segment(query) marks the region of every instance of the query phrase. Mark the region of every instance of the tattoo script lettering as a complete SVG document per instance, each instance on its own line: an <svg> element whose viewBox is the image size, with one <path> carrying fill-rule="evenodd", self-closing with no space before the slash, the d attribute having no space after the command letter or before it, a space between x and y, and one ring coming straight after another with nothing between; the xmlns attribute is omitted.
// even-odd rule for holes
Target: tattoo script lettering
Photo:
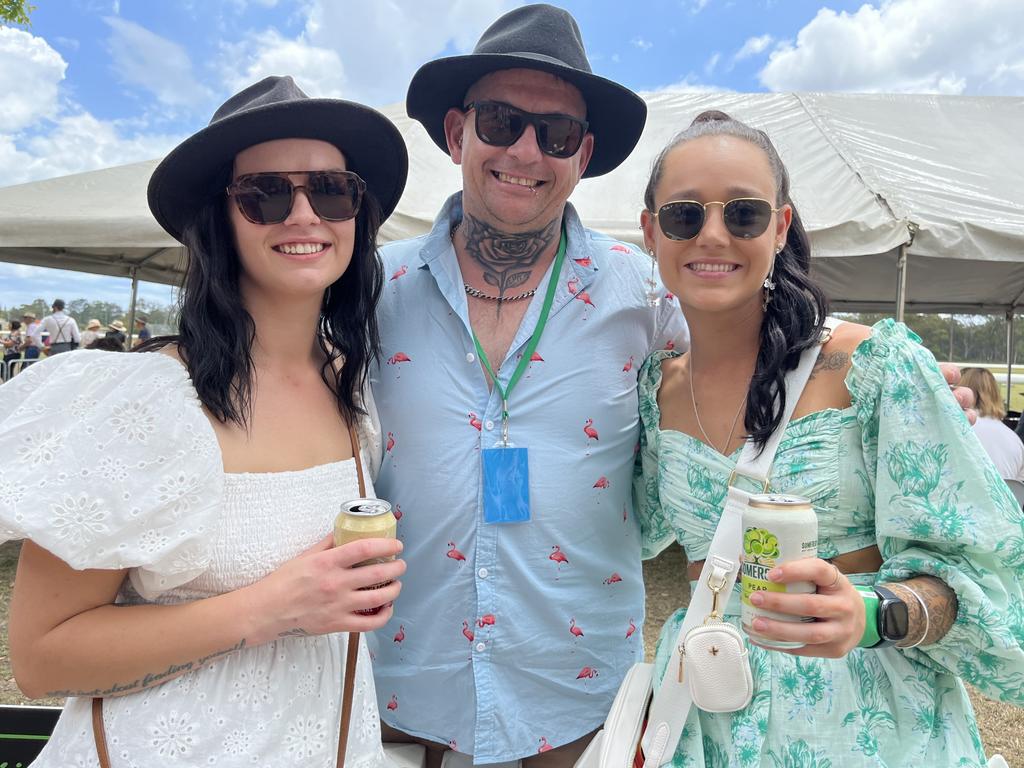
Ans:
<svg viewBox="0 0 1024 768"><path fill-rule="evenodd" d="M116 682L108 688L102 689L98 688L91 690L57 690L46 692L46 697L103 697L143 690L172 678L201 667L212 660L245 648L246 642L244 638L235 645L182 664L171 664L164 670L152 673L147 673L143 676L127 683Z"/></svg>

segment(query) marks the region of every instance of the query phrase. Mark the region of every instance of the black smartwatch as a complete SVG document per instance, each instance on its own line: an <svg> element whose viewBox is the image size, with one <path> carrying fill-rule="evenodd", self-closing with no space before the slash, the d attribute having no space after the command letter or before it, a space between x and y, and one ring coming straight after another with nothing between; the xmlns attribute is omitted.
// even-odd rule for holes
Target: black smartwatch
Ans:
<svg viewBox="0 0 1024 768"><path fill-rule="evenodd" d="M872 589L878 597L877 622L877 629L880 640L871 647L876 648L891 646L905 639L909 629L909 614L907 604L891 590L884 586L876 585Z"/></svg>

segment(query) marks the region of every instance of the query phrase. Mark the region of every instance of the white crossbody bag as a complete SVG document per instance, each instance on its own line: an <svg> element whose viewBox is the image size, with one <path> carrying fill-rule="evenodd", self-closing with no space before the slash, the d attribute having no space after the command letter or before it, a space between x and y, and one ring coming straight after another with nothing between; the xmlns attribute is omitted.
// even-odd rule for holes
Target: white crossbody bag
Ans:
<svg viewBox="0 0 1024 768"><path fill-rule="evenodd" d="M692 705L709 712L730 712L744 708L750 701L753 685L744 639L735 627L722 621L739 571L742 546L742 512L751 494L732 485L738 476L750 477L767 491L769 472L781 439L820 352L820 344L804 351L797 367L785 377L786 405L781 421L758 456L756 445L748 441L730 478L727 499L699 579L695 586L660 688L653 694L653 664L635 663L624 677L604 724L576 763L574 768L634 768L638 744L644 753L644 768L656 768L671 762ZM828 317L825 326L829 333L842 322Z"/></svg>

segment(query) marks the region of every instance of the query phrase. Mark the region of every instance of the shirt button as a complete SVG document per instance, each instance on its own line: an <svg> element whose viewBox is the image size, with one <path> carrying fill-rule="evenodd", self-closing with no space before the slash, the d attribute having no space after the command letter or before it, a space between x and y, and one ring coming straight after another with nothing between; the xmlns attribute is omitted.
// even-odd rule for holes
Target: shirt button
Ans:
<svg viewBox="0 0 1024 768"><path fill-rule="evenodd" d="M485 426L488 431L493 430L494 426L494 422L491 420L487 420L485 424Z"/></svg>
<svg viewBox="0 0 1024 768"><path fill-rule="evenodd" d="M472 353L467 353L466 356L466 361L470 363L474 362L476 358L474 354Z"/></svg>
<svg viewBox="0 0 1024 768"><path fill-rule="evenodd" d="M482 579L486 579L488 575L488 571L487 569L482 567L478 571L478 576Z"/></svg>
<svg viewBox="0 0 1024 768"><path fill-rule="evenodd" d="M486 648L486 647L485 643L481 642L476 645L476 650L479 652L483 652Z"/></svg>

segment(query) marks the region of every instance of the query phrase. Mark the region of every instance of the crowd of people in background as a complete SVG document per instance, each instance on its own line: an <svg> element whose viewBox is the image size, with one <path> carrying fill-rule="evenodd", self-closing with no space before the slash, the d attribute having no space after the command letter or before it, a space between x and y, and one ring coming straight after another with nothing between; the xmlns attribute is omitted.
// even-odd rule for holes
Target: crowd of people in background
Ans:
<svg viewBox="0 0 1024 768"><path fill-rule="evenodd" d="M25 310L19 319L13 317L4 322L0 320L0 344L3 350L3 362L0 366L0 381L6 381L32 362L47 357L77 349L98 349L108 351L126 351L128 347L128 328L123 320L117 319L105 325L97 318L88 319L84 331L80 329L78 321L66 311L64 299L56 298L51 305L51 313L40 319L34 311ZM134 320L134 331L131 344L133 348L151 338L148 316L139 313Z"/></svg>

